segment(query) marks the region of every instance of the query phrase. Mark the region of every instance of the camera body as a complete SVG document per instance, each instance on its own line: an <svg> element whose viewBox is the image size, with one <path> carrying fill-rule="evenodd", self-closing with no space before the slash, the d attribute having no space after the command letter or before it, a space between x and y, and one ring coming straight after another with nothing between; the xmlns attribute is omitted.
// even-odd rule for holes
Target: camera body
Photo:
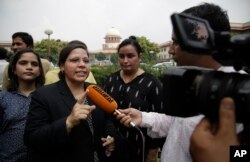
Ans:
<svg viewBox="0 0 250 162"><path fill-rule="evenodd" d="M174 68L170 68L166 70L163 78L164 100L164 105L166 108L166 114L170 115L184 117L188 117L203 114L215 122L218 118L219 104L221 99L225 97L231 97L234 99L236 106L236 118L237 122L250 123L249 117L250 113L250 77L248 74L232 73L225 73L220 71L216 71L203 68L193 67L178 67Z"/></svg>
<svg viewBox="0 0 250 162"><path fill-rule="evenodd" d="M199 55L204 54L212 55L214 59L220 62L224 65L233 66L237 70L239 70L246 66L250 66L250 34L238 34L231 36L230 32L224 31L226 32L221 32L213 31L210 26L207 20L196 17L183 13L175 13L171 15L171 19L173 26L174 31L179 44L180 44L181 48L191 53Z"/></svg>
<svg viewBox="0 0 250 162"><path fill-rule="evenodd" d="M250 75L237 73L226 73L203 68L186 66L188 67L180 67L168 68L163 75L164 105L166 108L166 114L175 116L188 117L200 114L203 114L213 121L218 119L219 104L221 99L225 97L231 97L234 99L236 106L236 118L237 122L250 123L249 117L250 113ZM206 20L180 13L182 14L173 14L171 17L176 38L182 49L197 55L204 54L212 55L223 60L229 60L231 66L235 66L242 67L246 65L250 65L250 56L246 55L249 51L250 35L238 35L234 37L230 37L229 33L221 32L222 33L217 33L212 30ZM240 53L247 48L248 52ZM224 52L223 54L219 52Z"/></svg>

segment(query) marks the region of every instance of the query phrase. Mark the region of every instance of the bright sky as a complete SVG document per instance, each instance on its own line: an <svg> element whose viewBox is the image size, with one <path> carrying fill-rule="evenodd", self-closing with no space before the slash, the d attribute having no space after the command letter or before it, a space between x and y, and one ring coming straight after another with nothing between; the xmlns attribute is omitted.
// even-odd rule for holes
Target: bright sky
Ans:
<svg viewBox="0 0 250 162"><path fill-rule="evenodd" d="M239 22L241 23L250 22L250 0L165 0L0 0L0 41L10 41L12 33L19 31L24 31L30 33L33 37L35 41L39 41L48 37L44 32L47 28L53 30L52 39L60 39L66 41L77 39L85 42L90 50L94 50L101 49L104 42L104 38L107 31L112 27L118 28L123 40L131 35L145 36L151 41L158 43L162 43L171 39L171 27L170 16L173 12L180 12L185 9L203 2L212 2L219 5L224 9L228 11L230 22Z"/></svg>

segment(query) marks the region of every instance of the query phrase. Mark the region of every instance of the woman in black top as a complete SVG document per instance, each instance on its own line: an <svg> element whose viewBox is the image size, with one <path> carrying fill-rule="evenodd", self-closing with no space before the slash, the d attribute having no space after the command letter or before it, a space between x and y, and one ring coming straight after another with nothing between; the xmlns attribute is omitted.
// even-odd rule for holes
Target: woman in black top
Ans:
<svg viewBox="0 0 250 162"><path fill-rule="evenodd" d="M105 150L114 151L114 136L116 139L116 130L103 110L94 106L92 102L86 95L86 89L89 84L85 80L89 74L89 56L87 51L87 47L80 44L72 44L65 47L61 52L59 58L59 63L60 71L59 75L60 81L43 87L33 94L29 112L28 115L24 138L25 142L28 147L28 161L41 162L102 162L111 160L113 153L110 155L105 154ZM111 140L106 137L111 135Z"/></svg>
<svg viewBox="0 0 250 162"><path fill-rule="evenodd" d="M141 59L142 50L134 35L128 39L125 39L118 47L118 58L120 66L120 70L110 75L107 79L104 85L105 91L113 97L117 101L119 109L123 109L131 107L138 109L142 111L151 112L162 112L163 107L162 102L162 86L159 80L158 80L152 75L144 71L139 67ZM131 151L124 157L129 161L142 161L142 142L140 134L137 130L131 128L127 128L122 125L118 122L116 122L122 135L128 140L128 149L124 151ZM146 129L143 129L144 136L146 137L145 153L145 157L147 161L157 162L157 152L159 144L159 141L151 138L147 135Z"/></svg>

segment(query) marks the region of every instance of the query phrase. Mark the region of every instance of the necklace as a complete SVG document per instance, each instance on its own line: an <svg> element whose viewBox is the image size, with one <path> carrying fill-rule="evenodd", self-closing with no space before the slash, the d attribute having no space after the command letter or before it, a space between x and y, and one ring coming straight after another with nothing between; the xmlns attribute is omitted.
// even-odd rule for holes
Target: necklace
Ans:
<svg viewBox="0 0 250 162"><path fill-rule="evenodd" d="M75 100L79 100L80 96L81 95L76 95L78 96L74 96Z"/></svg>
<svg viewBox="0 0 250 162"><path fill-rule="evenodd" d="M74 98L77 100L79 100L79 99L85 91L82 89L81 90L77 92L75 90L75 93L73 93Z"/></svg>

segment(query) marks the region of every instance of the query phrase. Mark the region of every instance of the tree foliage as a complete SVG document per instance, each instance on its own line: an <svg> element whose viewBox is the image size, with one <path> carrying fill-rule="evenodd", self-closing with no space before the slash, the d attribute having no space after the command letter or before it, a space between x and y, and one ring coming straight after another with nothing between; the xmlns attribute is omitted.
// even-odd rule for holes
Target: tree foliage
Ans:
<svg viewBox="0 0 250 162"><path fill-rule="evenodd" d="M50 39L50 45L52 60L53 63L57 62L60 51L65 47L68 42L64 41L59 40L61 39L54 40L56 39ZM49 44L48 39L43 39L43 40L36 42L34 46L34 50L39 53L40 56L44 58L46 58L48 53L48 46Z"/></svg>
<svg viewBox="0 0 250 162"><path fill-rule="evenodd" d="M141 46L143 50L142 57L142 62L152 64L156 61L157 57L156 54L160 51L159 47L156 43L152 42L144 36L139 36L141 37L137 37L137 40ZM52 60L53 64L57 62L60 51L65 47L68 42L64 41L62 41L59 39L50 39L50 45ZM36 42L34 46L34 50L39 53L41 57L46 58L48 53L48 39L43 39L43 40ZM116 65L118 64L118 56L117 54L113 54L112 56L111 54L111 62ZM102 53L98 53L96 56L96 57L99 61L107 59L106 58L106 56Z"/></svg>
<svg viewBox="0 0 250 162"><path fill-rule="evenodd" d="M142 62L146 63L150 63L151 64L155 62L157 58L156 54L159 53L160 49L157 43L152 42L144 36L140 36L142 37L137 37L137 40L141 46L143 50L142 58Z"/></svg>
<svg viewBox="0 0 250 162"><path fill-rule="evenodd" d="M142 53L142 62L145 63L150 64L154 64L156 62L157 58L156 54L159 53L160 49L157 43L152 42L144 36L139 36L141 37L136 37L136 38L138 42L142 48L143 52ZM118 64L118 54L115 54L111 55L111 62L116 65Z"/></svg>
<svg viewBox="0 0 250 162"><path fill-rule="evenodd" d="M96 53L95 57L98 61L102 61L106 59L106 57L104 53L101 52L97 54Z"/></svg>
<svg viewBox="0 0 250 162"><path fill-rule="evenodd" d="M118 65L118 55L119 54L115 53L111 55L111 61L114 65Z"/></svg>

